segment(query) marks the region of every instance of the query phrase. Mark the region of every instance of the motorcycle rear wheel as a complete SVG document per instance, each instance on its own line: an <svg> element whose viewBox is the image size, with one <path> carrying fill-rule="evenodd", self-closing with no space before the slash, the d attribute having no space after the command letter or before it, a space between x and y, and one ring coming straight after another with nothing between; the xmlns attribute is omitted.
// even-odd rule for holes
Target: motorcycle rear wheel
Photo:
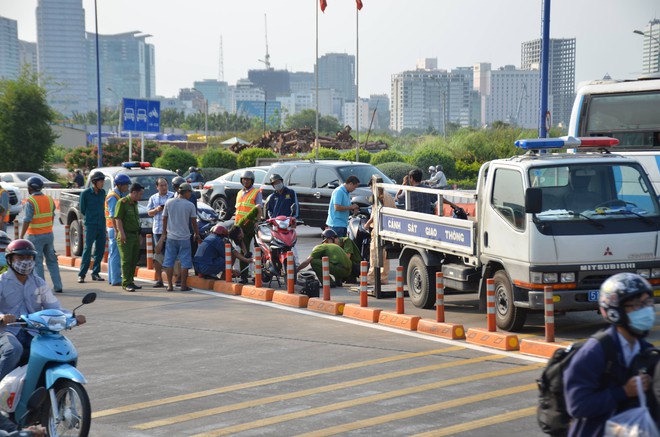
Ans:
<svg viewBox="0 0 660 437"><path fill-rule="evenodd" d="M59 417L57 418L53 417L51 405L50 401L46 402L43 408L44 418L42 422L47 429L49 437L87 437L89 433L91 422L91 404L87 393L84 387L78 383L67 379L63 379L56 382L54 389L57 402Z"/></svg>

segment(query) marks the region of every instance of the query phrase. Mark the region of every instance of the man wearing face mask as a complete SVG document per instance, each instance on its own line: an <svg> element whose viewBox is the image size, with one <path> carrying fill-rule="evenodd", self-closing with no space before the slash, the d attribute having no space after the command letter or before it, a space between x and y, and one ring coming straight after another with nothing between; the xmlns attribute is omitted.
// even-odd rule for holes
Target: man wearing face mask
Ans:
<svg viewBox="0 0 660 437"><path fill-rule="evenodd" d="M278 174L273 174L270 178L270 183L275 191L275 192L268 196L266 202L267 218L271 218L280 216L293 217L297 218L299 213L299 206L297 196L294 190L289 188L284 185L282 176Z"/></svg>
<svg viewBox="0 0 660 437"><path fill-rule="evenodd" d="M8 245L5 252L9 269L0 276L0 380L17 366L23 354L29 351L31 336L17 327L7 325L16 321L17 317L23 314L29 314L46 309L62 309L60 303L44 279L34 273L36 253L34 245L30 241L23 239L17 239ZM79 325L87 322L84 315L75 315Z"/></svg>
<svg viewBox="0 0 660 437"><path fill-rule="evenodd" d="M603 435L606 420L621 412L639 406L636 377L640 376L644 392L650 390L651 378L647 373L640 373L636 358L653 346L644 339L653 327L655 318L653 289L647 280L633 273L619 273L609 278L601 285L599 295L600 314L613 326L590 338L575 354L563 374L564 384L564 391L568 413L573 417L568 436L590 436Z"/></svg>

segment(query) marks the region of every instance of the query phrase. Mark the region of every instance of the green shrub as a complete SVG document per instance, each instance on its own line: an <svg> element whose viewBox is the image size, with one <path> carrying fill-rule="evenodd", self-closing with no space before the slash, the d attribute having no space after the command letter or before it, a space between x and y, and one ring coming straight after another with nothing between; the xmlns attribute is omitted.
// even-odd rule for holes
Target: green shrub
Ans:
<svg viewBox="0 0 660 437"><path fill-rule="evenodd" d="M383 163L392 162L405 162L404 156L400 153L394 151L388 150L383 150L372 155L370 163L376 166Z"/></svg>
<svg viewBox="0 0 660 437"><path fill-rule="evenodd" d="M475 176L474 178L470 178L457 180L448 180L448 184L451 186L456 183L458 189L465 190L472 190L476 189L477 183L477 179Z"/></svg>
<svg viewBox="0 0 660 437"><path fill-rule="evenodd" d="M370 163L372 156L372 154L366 150L360 149L358 154L359 162L366 163ZM355 161L356 155L355 150L348 150L340 153L340 159L346 161Z"/></svg>
<svg viewBox="0 0 660 437"><path fill-rule="evenodd" d="M397 183L401 184L405 175L412 170L417 168L407 163L401 162L388 162L377 165L378 170L379 169L386 175Z"/></svg>
<svg viewBox="0 0 660 437"><path fill-rule="evenodd" d="M203 167L201 170L204 177L206 181L210 181L215 179L235 169L216 167Z"/></svg>
<svg viewBox="0 0 660 437"><path fill-rule="evenodd" d="M319 150L318 159L340 159L341 154L338 150L327 148L320 147ZM316 152L317 151L313 150L305 156L305 159L316 159Z"/></svg>
<svg viewBox="0 0 660 437"><path fill-rule="evenodd" d="M217 148L208 149L208 150L202 154L199 160L200 166L204 168L222 168L237 169L237 161L238 155L230 151Z"/></svg>
<svg viewBox="0 0 660 437"><path fill-rule="evenodd" d="M186 171L189 167L198 165L197 158L190 152L173 147L171 147L164 150L161 156L155 160L154 165L155 167L167 169L174 171L178 169Z"/></svg>
<svg viewBox="0 0 660 437"><path fill-rule="evenodd" d="M455 164L456 179L473 179L476 181L481 164L478 162L467 163L458 159Z"/></svg>
<svg viewBox="0 0 660 437"><path fill-rule="evenodd" d="M248 148L250 149L245 149L238 154L237 163L237 168L254 167L258 158L277 158L277 155L271 151L266 149L254 148Z"/></svg>

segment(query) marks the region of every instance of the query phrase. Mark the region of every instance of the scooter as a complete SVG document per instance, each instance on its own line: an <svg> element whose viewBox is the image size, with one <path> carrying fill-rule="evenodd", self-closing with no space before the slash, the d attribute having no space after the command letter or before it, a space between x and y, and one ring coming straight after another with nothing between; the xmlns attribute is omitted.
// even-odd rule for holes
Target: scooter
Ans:
<svg viewBox="0 0 660 437"><path fill-rule="evenodd" d="M201 238L203 239L209 234L212 227L220 221L218 215L213 208L203 203L199 202L197 206L197 220L198 230Z"/></svg>
<svg viewBox="0 0 660 437"><path fill-rule="evenodd" d="M270 282L275 278L280 286L280 278L286 278L286 261L287 253L293 249L297 241L297 237L296 226L303 223L294 217L279 216L268 219L263 222L258 224L255 240L262 252L263 268L262 272L263 282Z"/></svg>
<svg viewBox="0 0 660 437"><path fill-rule="evenodd" d="M348 225L348 236L355 244L359 249L362 260L370 260L370 250L371 232L365 228L365 224L371 215L371 205L360 205L360 210L349 218Z"/></svg>
<svg viewBox="0 0 660 437"><path fill-rule="evenodd" d="M0 408L8 412L13 420L17 420L22 427L36 424L40 424L46 427L49 436L69 436L86 437L89 433L91 421L91 407L89 397L83 385L88 381L76 367L78 354L72 342L60 333L77 325L75 311L82 306L94 302L96 298L96 293L88 293L83 299L81 304L70 314L54 309L47 309L32 314L19 316L21 321L9 325L17 326L33 335L27 363L11 372L0 382ZM40 387L46 387L49 396L43 407L33 414L29 414L34 405L31 395ZM4 384L10 378L17 379L18 384Z"/></svg>

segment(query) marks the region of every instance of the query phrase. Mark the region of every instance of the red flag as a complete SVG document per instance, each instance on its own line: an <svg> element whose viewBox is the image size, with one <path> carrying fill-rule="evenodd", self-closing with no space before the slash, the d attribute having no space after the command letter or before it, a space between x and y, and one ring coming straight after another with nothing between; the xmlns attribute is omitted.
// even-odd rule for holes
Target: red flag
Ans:
<svg viewBox="0 0 660 437"><path fill-rule="evenodd" d="M325 0L320 0L320 8L322 12L324 12L327 6L327 1Z"/></svg>
<svg viewBox="0 0 660 437"><path fill-rule="evenodd" d="M356 0L357 9L360 10L362 9L363 5L362 1L360 0Z"/></svg>

